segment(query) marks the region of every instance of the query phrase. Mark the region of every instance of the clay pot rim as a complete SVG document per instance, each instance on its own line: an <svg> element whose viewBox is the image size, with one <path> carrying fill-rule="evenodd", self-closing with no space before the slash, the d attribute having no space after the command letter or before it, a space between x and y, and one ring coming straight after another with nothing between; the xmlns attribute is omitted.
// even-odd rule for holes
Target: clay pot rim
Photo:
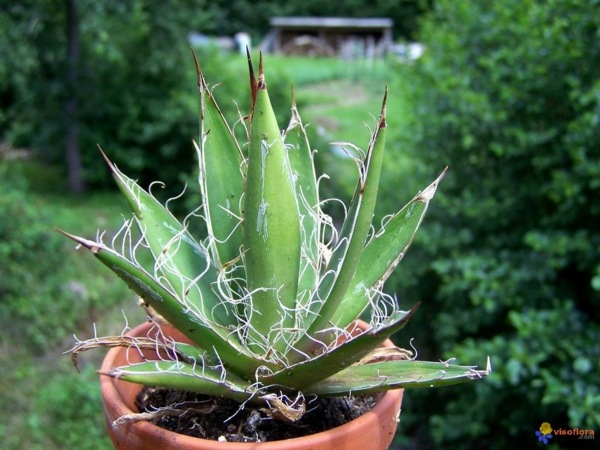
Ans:
<svg viewBox="0 0 600 450"><path fill-rule="evenodd" d="M188 436L165 429L146 421L116 425L118 427L128 427L130 432L136 429L136 434L147 434L160 436L160 440L176 441L183 448L200 448L195 446L200 441L208 444L207 448L211 448L210 444L214 445L216 449L226 447L232 450L243 450L256 449L260 444L260 450L295 448L301 442L305 443L308 438L316 444L335 442L338 437L349 434L350 430L359 427L367 428L380 426L380 418L385 416L387 411L402 401L403 389L396 389L382 393L373 408L352 421L334 428L309 435L301 437L275 441L242 443L230 442L225 442ZM106 376L101 376L100 383L102 398L106 410L107 402L112 402L111 407L118 417L134 413L125 403L117 387L117 383L135 384L141 390L143 386L135 383L131 383ZM101 371L106 373L116 367L113 362L119 353L128 350L118 347L109 350L102 364ZM129 334L144 335L155 325L151 322L146 322L133 328ZM399 421L400 408L398 408L395 419ZM388 340L383 346L394 345ZM108 422L109 427L116 426Z"/></svg>

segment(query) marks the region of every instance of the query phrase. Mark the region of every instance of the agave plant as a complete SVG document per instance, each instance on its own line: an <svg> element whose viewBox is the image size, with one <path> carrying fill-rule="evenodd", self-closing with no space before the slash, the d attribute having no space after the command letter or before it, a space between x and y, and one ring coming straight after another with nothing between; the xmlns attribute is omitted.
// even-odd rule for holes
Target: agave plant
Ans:
<svg viewBox="0 0 600 450"><path fill-rule="evenodd" d="M196 60L200 98L200 139L196 145L202 203L181 222L147 190L143 189L103 156L134 213L110 245L67 234L125 281L146 304L187 337L192 344L155 338L101 337L77 342L72 354L97 346L120 346L163 350L160 358L117 368L103 375L147 385L179 389L235 399L244 402L267 402L293 421L301 415L302 398L308 395L329 396L369 393L397 388L447 385L480 378L490 372L443 362L417 361L399 349L377 350L383 342L405 325L418 306L403 311L394 297L384 294L382 286L406 252L420 224L443 174L399 211L385 218L377 228L372 225L384 152L386 129L386 94L367 149L356 158L359 179L339 231L323 211L312 149L292 95L291 120L282 133L270 103L261 59L257 78L249 56L251 112L240 120L247 143L241 145L222 114ZM194 236L189 225L192 218L204 221L206 236ZM369 319L367 330L358 331L355 324L361 314ZM141 253L150 253L152 262L147 263ZM294 399L293 407L286 399Z"/></svg>

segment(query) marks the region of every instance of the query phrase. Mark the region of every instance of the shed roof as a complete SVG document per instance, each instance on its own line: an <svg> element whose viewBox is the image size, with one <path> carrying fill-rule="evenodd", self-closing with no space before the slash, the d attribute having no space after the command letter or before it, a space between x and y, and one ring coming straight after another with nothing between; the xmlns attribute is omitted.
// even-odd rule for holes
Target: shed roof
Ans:
<svg viewBox="0 0 600 450"><path fill-rule="evenodd" d="M333 17L299 17L292 16L288 17L272 17L270 21L271 27L285 27L292 28L296 27L309 28L311 27L320 28L324 27L329 28L365 28L369 29L378 28L392 28L393 24L393 20L388 18L355 18Z"/></svg>

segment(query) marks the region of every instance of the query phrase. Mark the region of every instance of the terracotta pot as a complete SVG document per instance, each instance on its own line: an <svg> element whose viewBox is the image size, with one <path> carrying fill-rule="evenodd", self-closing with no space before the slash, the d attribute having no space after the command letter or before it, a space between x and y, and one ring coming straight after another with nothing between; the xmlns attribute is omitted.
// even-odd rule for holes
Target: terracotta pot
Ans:
<svg viewBox="0 0 600 450"><path fill-rule="evenodd" d="M107 377L101 376L101 391L110 437L116 449L139 450L159 449L164 450L229 450L296 450L307 449L316 450L349 449L364 450L387 449L394 436L399 416L403 390L389 391L382 396L374 408L356 419L336 428L304 437L263 443L227 443L190 437L166 430L145 421L114 426L112 422L123 415L138 411L133 402L143 386ZM137 349L113 348L108 353L102 364L102 371L108 371L116 367L142 360L142 356ZM153 326L151 323L145 323L133 329L129 336L147 336ZM163 331L177 340L188 341L177 331L167 326ZM393 345L388 340L386 346Z"/></svg>

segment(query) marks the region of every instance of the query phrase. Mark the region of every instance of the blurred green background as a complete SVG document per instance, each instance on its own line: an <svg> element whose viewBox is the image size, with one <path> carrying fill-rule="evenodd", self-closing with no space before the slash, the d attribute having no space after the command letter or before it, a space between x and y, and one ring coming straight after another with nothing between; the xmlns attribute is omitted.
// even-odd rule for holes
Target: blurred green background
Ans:
<svg viewBox="0 0 600 450"><path fill-rule="evenodd" d="M421 300L417 316L395 339L400 346L417 348L419 357L480 364L491 356L494 373L478 384L406 392L394 449L492 449L545 447L534 436L543 421L555 428L588 428L600 433L600 202L600 2L591 0L506 0L499 2L473 0L320 1L162 1L25 0L0 3L0 394L0 441L5 449L110 449L104 428L97 377L102 352L83 356L79 375L63 353L73 344L73 333L82 338L97 334L117 333L144 318L132 294L87 254L79 253L53 230L56 226L88 237L106 229L107 239L118 229L126 210L96 149L99 143L122 170L145 185L161 179L165 199L180 192L196 175L192 141L198 135L197 90L188 39L190 31L210 36L249 32L255 45L267 33L271 16L300 15L393 18L396 43L419 42L425 46L423 57L409 61L392 52L376 64L332 58L317 59L264 55L270 91L282 126L288 118L292 83L322 169L333 180L322 183L323 196L350 197L356 172L353 163L330 149L328 141L350 141L364 148L377 113L385 85L389 85L388 146L376 221L404 204L448 165L448 171L413 247L386 286L406 308ZM209 81L222 84L214 91L226 115L233 120L248 107L245 57L210 44L195 48ZM555 435L552 448L579 448L590 443ZM175 205L181 215L195 206L196 194L190 187L187 199Z"/></svg>

